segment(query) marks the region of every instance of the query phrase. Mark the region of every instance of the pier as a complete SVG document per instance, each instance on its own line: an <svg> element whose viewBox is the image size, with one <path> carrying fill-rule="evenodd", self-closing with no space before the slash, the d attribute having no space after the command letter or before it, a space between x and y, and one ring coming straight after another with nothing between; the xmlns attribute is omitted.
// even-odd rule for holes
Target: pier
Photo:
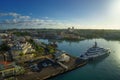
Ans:
<svg viewBox="0 0 120 80"><path fill-rule="evenodd" d="M27 71L26 72L24 75L16 76L17 80L44 80L57 76L65 73L70 71L74 70L83 66L88 62L86 61L84 61L79 59L75 57L73 57L69 55L70 57L70 61L68 62L63 63L59 62L56 62L59 64L56 66L51 66L44 68L39 72L32 72L31 69L30 71L28 67L25 67Z"/></svg>

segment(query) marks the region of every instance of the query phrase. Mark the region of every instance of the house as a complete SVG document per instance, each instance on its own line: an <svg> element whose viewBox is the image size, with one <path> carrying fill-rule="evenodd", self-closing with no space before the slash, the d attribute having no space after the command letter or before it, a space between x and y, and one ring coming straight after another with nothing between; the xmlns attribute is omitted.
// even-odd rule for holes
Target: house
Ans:
<svg viewBox="0 0 120 80"><path fill-rule="evenodd" d="M25 43L21 43L17 42L19 43L14 44L14 46L12 46L11 50L12 48L12 54L14 59L16 59L16 57L18 57L21 53L26 54L30 53L35 52L35 49L33 49L31 44L27 42Z"/></svg>
<svg viewBox="0 0 120 80"><path fill-rule="evenodd" d="M8 34L6 33L0 33L0 35L1 37L6 36L8 36Z"/></svg>
<svg viewBox="0 0 120 80"><path fill-rule="evenodd" d="M27 40L30 40L32 38L29 36L25 36L26 41Z"/></svg>
<svg viewBox="0 0 120 80"><path fill-rule="evenodd" d="M23 50L24 55L25 54L33 52L35 52L35 49L32 48L32 45L27 42L26 41L26 45L25 43L22 48Z"/></svg>
<svg viewBox="0 0 120 80"><path fill-rule="evenodd" d="M64 53L60 56L59 61L64 62L69 62L70 61L70 57L66 54Z"/></svg>
<svg viewBox="0 0 120 80"><path fill-rule="evenodd" d="M58 61L63 62L69 62L70 60L70 56L68 56L66 52L62 51L57 51L55 55L55 59Z"/></svg>
<svg viewBox="0 0 120 80"><path fill-rule="evenodd" d="M23 67L17 66L15 63L11 62L13 63L7 62L0 62L0 78L10 77L13 76L21 74L23 74L25 70L24 69Z"/></svg>

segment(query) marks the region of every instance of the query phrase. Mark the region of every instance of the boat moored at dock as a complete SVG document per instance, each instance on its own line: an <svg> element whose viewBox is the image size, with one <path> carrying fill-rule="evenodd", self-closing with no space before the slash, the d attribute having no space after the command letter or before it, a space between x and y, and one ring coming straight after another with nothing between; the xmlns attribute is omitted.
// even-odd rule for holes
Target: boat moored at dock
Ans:
<svg viewBox="0 0 120 80"><path fill-rule="evenodd" d="M97 42L94 43L96 44L92 46L94 47L89 48L84 54L80 55L80 58L86 60L92 60L101 56L108 55L110 54L110 49L107 49L101 48L97 46Z"/></svg>

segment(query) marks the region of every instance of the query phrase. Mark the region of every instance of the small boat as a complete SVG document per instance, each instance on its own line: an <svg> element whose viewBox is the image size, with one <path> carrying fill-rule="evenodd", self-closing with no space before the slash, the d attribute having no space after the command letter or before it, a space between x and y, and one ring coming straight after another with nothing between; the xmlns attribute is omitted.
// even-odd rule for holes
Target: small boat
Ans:
<svg viewBox="0 0 120 80"><path fill-rule="evenodd" d="M94 47L89 48L84 54L80 55L80 58L86 60L92 60L96 58L101 56L108 55L110 54L110 50L108 49L101 48L97 46L97 42L94 43L96 44L92 46Z"/></svg>

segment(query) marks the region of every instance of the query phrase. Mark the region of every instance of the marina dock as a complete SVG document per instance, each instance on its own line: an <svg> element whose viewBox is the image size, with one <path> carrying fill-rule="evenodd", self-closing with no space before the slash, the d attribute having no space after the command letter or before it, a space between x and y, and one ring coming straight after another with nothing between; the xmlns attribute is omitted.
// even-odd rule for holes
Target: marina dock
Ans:
<svg viewBox="0 0 120 80"><path fill-rule="evenodd" d="M16 76L17 80L44 80L57 76L65 73L73 70L79 68L83 66L87 63L87 61L83 61L75 57L70 56L70 61L65 63L60 63L56 66L51 66L44 68L39 72L33 72L28 69L28 67L26 67L26 71L27 70L24 75Z"/></svg>

